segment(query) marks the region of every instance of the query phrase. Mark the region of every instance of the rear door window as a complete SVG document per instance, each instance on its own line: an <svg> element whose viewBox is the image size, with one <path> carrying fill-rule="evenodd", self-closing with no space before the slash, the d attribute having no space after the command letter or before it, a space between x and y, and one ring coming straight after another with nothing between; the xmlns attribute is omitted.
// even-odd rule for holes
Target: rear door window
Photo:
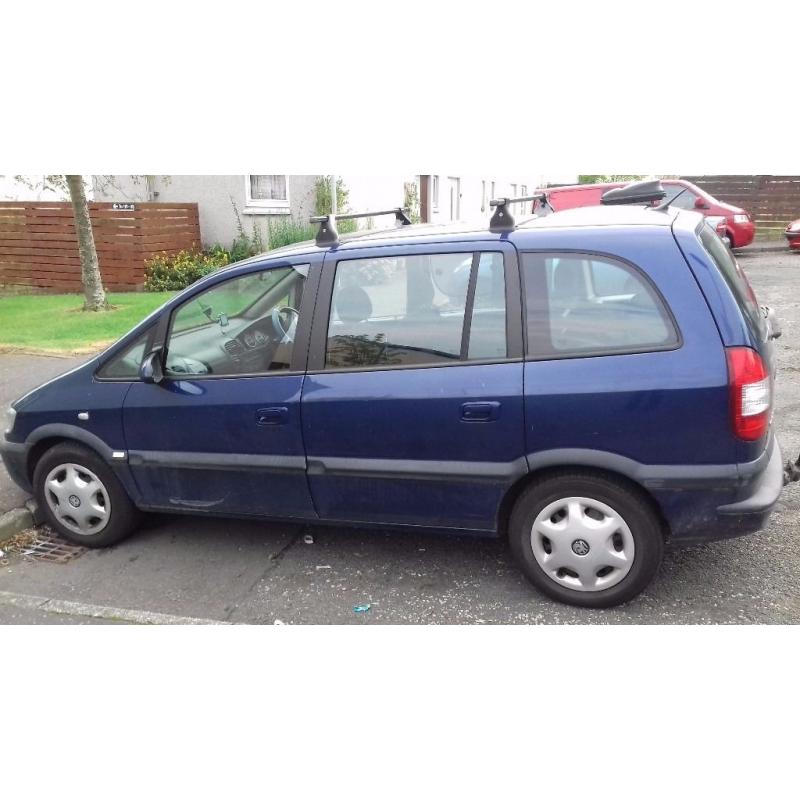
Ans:
<svg viewBox="0 0 800 800"><path fill-rule="evenodd" d="M679 345L679 337L674 323L662 300L648 279L636 268L608 257L596 255L523 253L522 262L526 301L528 356L536 358L583 356L670 349Z"/></svg>
<svg viewBox="0 0 800 800"><path fill-rule="evenodd" d="M337 264L329 319L325 367L337 369L447 364L461 361L503 359L507 356L506 333L505 278L502 253L463 252L345 260Z"/></svg>

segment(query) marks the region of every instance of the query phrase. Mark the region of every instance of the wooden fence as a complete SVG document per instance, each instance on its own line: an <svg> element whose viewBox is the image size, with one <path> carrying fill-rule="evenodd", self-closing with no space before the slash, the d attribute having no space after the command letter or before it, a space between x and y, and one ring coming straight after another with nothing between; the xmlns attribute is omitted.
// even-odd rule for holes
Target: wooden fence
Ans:
<svg viewBox="0 0 800 800"><path fill-rule="evenodd" d="M78 292L82 290L80 261L72 208L69 202L12 202L0 202L0 290L13 291ZM144 262L160 252L174 254L183 249L197 248L201 244L197 203L164 203L148 202L128 204L107 203L89 203L95 242L104 285L109 290L120 291L140 289L144 282Z"/></svg>
<svg viewBox="0 0 800 800"><path fill-rule="evenodd" d="M688 180L699 186L718 199L740 207L750 212L755 219L757 236L770 238L784 235L783 231L788 224L800 217L800 176L748 175L716 175L712 176L683 176Z"/></svg>

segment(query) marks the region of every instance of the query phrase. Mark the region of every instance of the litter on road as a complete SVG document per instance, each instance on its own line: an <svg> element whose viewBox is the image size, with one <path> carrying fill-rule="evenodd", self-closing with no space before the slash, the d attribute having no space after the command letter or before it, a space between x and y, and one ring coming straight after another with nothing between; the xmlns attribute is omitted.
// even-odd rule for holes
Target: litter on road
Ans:
<svg viewBox="0 0 800 800"><path fill-rule="evenodd" d="M310 534L306 534L303 538L304 543L308 545L313 544L314 544L314 539L312 535Z"/></svg>
<svg viewBox="0 0 800 800"><path fill-rule="evenodd" d="M371 607L371 603L365 603L367 604L353 606L354 613L361 613L368 612Z"/></svg>

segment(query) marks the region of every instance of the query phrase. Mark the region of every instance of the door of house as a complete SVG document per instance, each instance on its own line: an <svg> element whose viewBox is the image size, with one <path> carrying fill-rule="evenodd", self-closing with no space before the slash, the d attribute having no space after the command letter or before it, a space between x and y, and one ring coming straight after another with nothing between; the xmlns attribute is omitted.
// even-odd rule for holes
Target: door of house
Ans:
<svg viewBox="0 0 800 800"><path fill-rule="evenodd" d="M454 221L460 219L460 178L456 177L448 177L449 187L449 220Z"/></svg>

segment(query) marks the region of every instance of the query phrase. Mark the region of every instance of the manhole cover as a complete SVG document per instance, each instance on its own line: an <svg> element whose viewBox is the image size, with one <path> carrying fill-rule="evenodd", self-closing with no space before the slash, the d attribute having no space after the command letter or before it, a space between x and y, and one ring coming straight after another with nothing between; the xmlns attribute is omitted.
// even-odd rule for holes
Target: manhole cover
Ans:
<svg viewBox="0 0 800 800"><path fill-rule="evenodd" d="M59 563L65 563L83 554L88 548L73 544L62 538L49 529L43 528L37 531L34 539L23 546L17 551L24 556L37 560Z"/></svg>

